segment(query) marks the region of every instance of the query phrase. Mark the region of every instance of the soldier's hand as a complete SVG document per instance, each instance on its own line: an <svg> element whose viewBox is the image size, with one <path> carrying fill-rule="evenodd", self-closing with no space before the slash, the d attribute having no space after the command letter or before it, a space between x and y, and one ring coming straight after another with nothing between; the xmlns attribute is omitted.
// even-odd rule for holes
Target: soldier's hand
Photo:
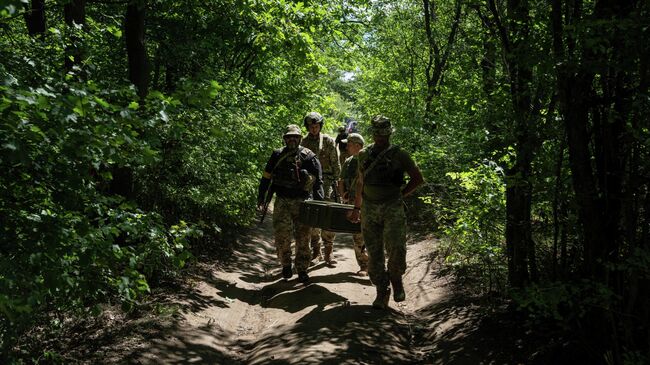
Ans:
<svg viewBox="0 0 650 365"><path fill-rule="evenodd" d="M346 215L348 220L353 223L358 223L360 220L360 210L356 208L354 210L348 211Z"/></svg>

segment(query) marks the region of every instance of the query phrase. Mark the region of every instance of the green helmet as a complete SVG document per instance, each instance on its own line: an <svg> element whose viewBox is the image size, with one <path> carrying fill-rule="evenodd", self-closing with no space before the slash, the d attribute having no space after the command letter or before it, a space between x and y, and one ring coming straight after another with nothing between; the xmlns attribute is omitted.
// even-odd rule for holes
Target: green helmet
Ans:
<svg viewBox="0 0 650 365"><path fill-rule="evenodd" d="M311 124L318 123L319 123L322 129L322 127L324 123L324 119L320 113L316 112L310 112L305 115L305 116L303 120L304 125L307 129Z"/></svg>

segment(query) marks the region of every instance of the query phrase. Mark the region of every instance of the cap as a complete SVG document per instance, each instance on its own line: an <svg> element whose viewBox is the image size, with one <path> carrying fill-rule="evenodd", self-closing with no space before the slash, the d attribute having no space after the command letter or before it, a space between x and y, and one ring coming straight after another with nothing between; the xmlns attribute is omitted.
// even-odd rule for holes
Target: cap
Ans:
<svg viewBox="0 0 650 365"><path fill-rule="evenodd" d="M283 135L283 137L285 137L293 135L302 137L302 134L299 126L294 124L290 124L285 127L285 131Z"/></svg>
<svg viewBox="0 0 650 365"><path fill-rule="evenodd" d="M360 145L364 145L365 142L363 137L360 134L356 133L350 133L346 139L341 140L342 143L356 143Z"/></svg>
<svg viewBox="0 0 650 365"><path fill-rule="evenodd" d="M382 115L377 115L372 118L371 123L369 130L371 134L378 135L385 135L383 136L391 135L394 131L391 124L390 119Z"/></svg>

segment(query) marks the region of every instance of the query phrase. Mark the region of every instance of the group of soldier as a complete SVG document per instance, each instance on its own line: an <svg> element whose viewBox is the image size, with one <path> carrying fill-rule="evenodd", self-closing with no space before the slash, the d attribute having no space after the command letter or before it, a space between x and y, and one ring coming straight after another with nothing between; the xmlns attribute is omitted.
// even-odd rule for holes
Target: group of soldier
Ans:
<svg viewBox="0 0 650 365"><path fill-rule="evenodd" d="M286 127L283 136L285 147L274 150L265 167L260 183L258 199L258 209L268 204L268 191L273 191L276 196L273 213L273 223L276 251L282 267L282 275L285 280L292 278L294 266L300 283L309 283L308 268L311 262L321 260L331 267L334 263L333 252L334 232L313 228L302 223L299 218L301 202L308 199L321 200L333 200L336 195L342 202L355 205L347 214L347 220L361 224L361 233L353 234L354 251L360 269L357 273L363 276L368 275L377 290L377 296L372 305L376 309L387 309L392 286L394 299L397 303L406 299L402 278L406 268L406 223L403 198L411 194L423 181L421 172L408 153L394 145L390 144L390 137L394 131L389 118L379 115L372 118L369 131L374 143L364 148L365 140L359 133L351 133L335 140L322 132L324 119L318 112L310 112L302 119L308 134L303 138L299 125L291 124ZM292 267L291 243L295 238L295 256ZM405 184L404 178L405 172L410 180ZM340 152L337 143L345 148Z"/></svg>

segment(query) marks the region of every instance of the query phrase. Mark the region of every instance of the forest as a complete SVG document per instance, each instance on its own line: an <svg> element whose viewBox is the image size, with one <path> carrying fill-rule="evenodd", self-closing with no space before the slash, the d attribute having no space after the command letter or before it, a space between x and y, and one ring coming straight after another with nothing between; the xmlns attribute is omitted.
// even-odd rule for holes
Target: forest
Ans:
<svg viewBox="0 0 650 365"><path fill-rule="evenodd" d="M435 254L451 276L483 295L507 301L522 320L572 333L572 346L593 354L585 363L650 364L650 2L642 0L211 0L0 0L0 346L2 363L66 363L46 348L28 345L33 328L55 328L65 319L100 315L104 303L119 304L124 312L135 311L154 288L182 275L204 251L225 256L231 237L260 219L256 214L257 186L270 151L282 145L282 131L288 123L301 125L304 114L315 109L325 117L324 130L334 137L347 118L357 120L362 135L376 113L390 117L396 130L393 141L413 156L427 181L412 202L408 220L441 239Z"/></svg>

